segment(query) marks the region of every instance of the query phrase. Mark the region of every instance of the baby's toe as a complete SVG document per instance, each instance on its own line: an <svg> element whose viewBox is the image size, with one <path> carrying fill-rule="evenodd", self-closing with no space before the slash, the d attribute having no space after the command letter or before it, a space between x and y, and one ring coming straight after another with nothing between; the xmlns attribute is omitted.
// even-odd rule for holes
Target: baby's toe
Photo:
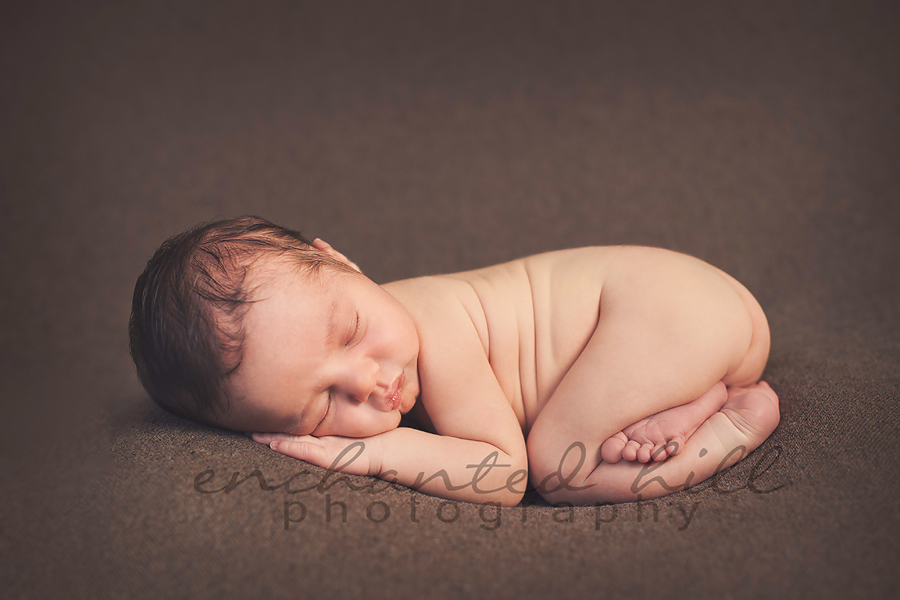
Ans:
<svg viewBox="0 0 900 600"><path fill-rule="evenodd" d="M623 450L628 441L628 439L623 432L619 432L606 440L601 446L601 457L604 462L613 464L619 462L623 457Z"/></svg>
<svg viewBox="0 0 900 600"><path fill-rule="evenodd" d="M655 448L653 444L649 443L646 443L641 446L637 452L637 458L639 462L643 463L647 463L653 461L654 450Z"/></svg>
<svg viewBox="0 0 900 600"><path fill-rule="evenodd" d="M669 455L669 451L670 447L667 445L660 445L662 446L657 446L652 449L650 457L652 462L660 462L665 460Z"/></svg>
<svg viewBox="0 0 900 600"><path fill-rule="evenodd" d="M674 456L680 453L685 444L684 437L680 436L676 436L669 440L664 446L665 450L662 460L670 456Z"/></svg>
<svg viewBox="0 0 900 600"><path fill-rule="evenodd" d="M638 452L641 448L641 444L633 440L629 440L623 449L622 458L625 460L632 462L638 459Z"/></svg>

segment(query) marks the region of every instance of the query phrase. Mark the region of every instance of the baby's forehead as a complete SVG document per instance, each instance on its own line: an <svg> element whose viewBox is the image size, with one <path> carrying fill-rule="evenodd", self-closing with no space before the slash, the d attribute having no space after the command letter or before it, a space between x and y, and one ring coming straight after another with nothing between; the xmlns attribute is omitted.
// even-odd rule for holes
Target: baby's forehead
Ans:
<svg viewBox="0 0 900 600"><path fill-rule="evenodd" d="M316 268L302 263L298 260L283 256L264 256L256 260L249 268L247 272L247 283L251 293L274 287L284 283L293 282L299 278L303 283L320 286L327 283L327 268Z"/></svg>
<svg viewBox="0 0 900 600"><path fill-rule="evenodd" d="M288 261L280 260L271 260L264 264L260 263L248 276L246 283L247 310L242 319L243 347L245 358L274 342L283 339L294 323L303 322L314 323L313 327L319 327L319 323L326 322L336 303L336 287L326 284L327 274L317 274Z"/></svg>
<svg viewBox="0 0 900 600"><path fill-rule="evenodd" d="M299 310L308 315L331 316L346 296L338 279L343 275L325 265L316 269L281 259L262 264L249 278L246 290L250 308L244 323L248 331L252 330L258 323L282 317L285 310L292 313Z"/></svg>

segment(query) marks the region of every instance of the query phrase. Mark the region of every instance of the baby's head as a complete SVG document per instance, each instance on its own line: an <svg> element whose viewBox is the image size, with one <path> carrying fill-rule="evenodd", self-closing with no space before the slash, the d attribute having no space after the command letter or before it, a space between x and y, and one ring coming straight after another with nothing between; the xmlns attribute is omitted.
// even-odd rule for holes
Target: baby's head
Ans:
<svg viewBox="0 0 900 600"><path fill-rule="evenodd" d="M408 313L381 288L360 274L352 263L323 243L310 243L299 234L254 216L203 224L166 241L148 262L135 287L130 325L131 350L140 381L154 401L171 412L193 420L244 431L267 431L364 436L396 427L400 412L408 411L418 392L418 382L404 390L403 407L391 407L387 396L400 397L396 382L415 378L418 341ZM371 371L370 382L359 375ZM358 332L361 321L367 330Z"/></svg>

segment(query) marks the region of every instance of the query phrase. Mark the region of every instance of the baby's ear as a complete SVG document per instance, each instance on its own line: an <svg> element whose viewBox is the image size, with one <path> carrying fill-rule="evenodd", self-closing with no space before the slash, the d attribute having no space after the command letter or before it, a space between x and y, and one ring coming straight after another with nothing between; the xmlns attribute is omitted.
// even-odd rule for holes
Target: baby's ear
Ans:
<svg viewBox="0 0 900 600"><path fill-rule="evenodd" d="M356 271L361 273L361 269L353 262L348 259L341 253L336 250L329 244L319 238L315 238L311 244L317 249L324 252L333 258L351 267Z"/></svg>

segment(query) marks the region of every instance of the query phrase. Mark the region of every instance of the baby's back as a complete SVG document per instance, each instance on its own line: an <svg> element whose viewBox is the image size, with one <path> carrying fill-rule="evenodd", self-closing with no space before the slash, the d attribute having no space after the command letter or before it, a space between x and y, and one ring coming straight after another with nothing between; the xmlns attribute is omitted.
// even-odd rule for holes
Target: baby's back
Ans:
<svg viewBox="0 0 900 600"><path fill-rule="evenodd" d="M594 332L600 315L602 293L637 285L651 273L664 271L677 281L682 276L696 285L704 280L721 287L723 277L742 299L759 339L756 359L742 370L761 369L768 351L768 331L764 314L756 301L740 283L718 269L694 257L662 249L637 246L609 246L577 248L544 253L476 270L387 284L387 288L420 285L426 280L457 296L471 319L494 374L526 435L563 378L580 355ZM741 373L730 373L740 379Z"/></svg>
<svg viewBox="0 0 900 600"><path fill-rule="evenodd" d="M478 302L468 301L467 307L494 372L526 435L544 405L577 358L593 333L599 317L601 289L616 256L622 252L622 247L588 247L544 253L481 269L440 276L465 282L474 290Z"/></svg>

